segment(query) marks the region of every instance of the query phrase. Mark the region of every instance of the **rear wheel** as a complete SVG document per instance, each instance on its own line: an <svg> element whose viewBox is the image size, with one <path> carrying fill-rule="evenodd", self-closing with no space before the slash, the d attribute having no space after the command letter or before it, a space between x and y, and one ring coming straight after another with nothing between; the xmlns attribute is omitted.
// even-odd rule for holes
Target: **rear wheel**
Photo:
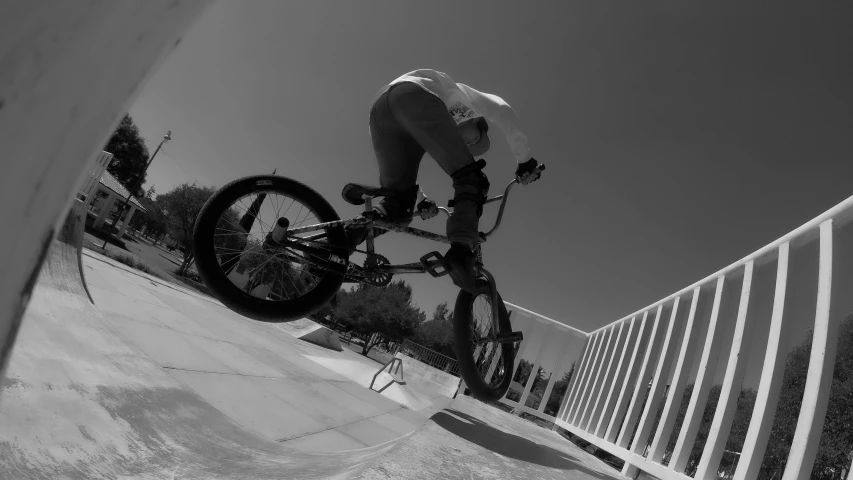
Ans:
<svg viewBox="0 0 853 480"><path fill-rule="evenodd" d="M205 203L197 218L193 236L193 249L197 268L204 283L221 302L234 311L256 320L278 322L294 320L312 313L328 302L339 291L345 272L327 268L332 260L343 270L347 257L346 250L336 246L346 245L346 232L339 226L293 236L289 234L282 243L271 241L271 232L279 225L296 228L340 219L331 206L319 193L299 182L279 176L264 175L241 178L221 188ZM324 237L313 242L304 242L305 237L319 235ZM310 254L302 245L314 245Z"/></svg>
<svg viewBox="0 0 853 480"><path fill-rule="evenodd" d="M464 290L460 291L456 301L454 313L454 345L461 376L474 397L485 402L492 402L502 398L508 389L512 380L515 348L513 343L497 343L496 338L499 333L507 334L512 331L509 315L499 294L494 292L498 302L499 324L500 332L493 332L491 294L489 283L484 280L477 280L479 292L476 296Z"/></svg>

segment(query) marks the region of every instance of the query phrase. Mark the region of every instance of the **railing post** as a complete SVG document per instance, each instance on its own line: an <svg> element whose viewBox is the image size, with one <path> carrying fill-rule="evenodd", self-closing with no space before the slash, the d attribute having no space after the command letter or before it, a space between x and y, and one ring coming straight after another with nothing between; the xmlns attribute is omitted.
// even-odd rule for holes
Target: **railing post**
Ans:
<svg viewBox="0 0 853 480"><path fill-rule="evenodd" d="M754 261L748 261L745 266L739 306L733 339L720 396L703 452L694 479L699 480L711 480L715 478L736 411L738 398L749 355L749 348L743 348L750 343L754 322L749 322L747 316L753 275Z"/></svg>
<svg viewBox="0 0 853 480"><path fill-rule="evenodd" d="M697 375L691 397L669 466L669 468L678 472L683 472L689 459L701 422L713 380L724 328L718 320L723 295L726 284L726 276L719 276L717 281L711 316Z"/></svg>
<svg viewBox="0 0 853 480"><path fill-rule="evenodd" d="M597 427L600 423L599 419L604 405L602 405L602 396L607 392L611 390L614 380L614 365L617 354L620 350L624 352L625 336L628 328L624 322L618 324L618 332L609 356L602 380L602 384L593 403L593 409L591 413L589 421L584 429L588 431L593 427Z"/></svg>
<svg viewBox="0 0 853 480"><path fill-rule="evenodd" d="M596 429L593 433L597 436L604 437L610 419L613 415L614 409L618 396L616 395L617 389L621 387L628 372L628 364L625 358L630 358L629 347L631 345L634 334L638 329L635 324L636 317L632 317L630 322L625 340L619 356L615 377L605 398L605 404ZM638 337L637 341L641 340Z"/></svg>
<svg viewBox="0 0 853 480"><path fill-rule="evenodd" d="M547 386L543 396L543 400L540 404L538 411L543 413L552 394L554 385L561 379L557 372L562 372L572 358L571 351L568 349L564 349L559 360L555 365L553 370L552 377ZM568 397L569 391L569 384L563 396ZM559 418L559 410L555 416L555 420ZM571 378L569 382L571 384Z"/></svg>
<svg viewBox="0 0 853 480"><path fill-rule="evenodd" d="M597 360L602 341L605 337L606 331L603 331L595 336L595 343L591 351L591 355L580 380L578 392L573 405L569 411L569 415L566 421L571 424L574 425L575 418L586 395L586 390L590 377Z"/></svg>
<svg viewBox="0 0 853 480"><path fill-rule="evenodd" d="M695 351L695 346L698 340L699 329L696 320L696 315L701 295L701 287L697 287L693 292L691 304L682 338L680 351L676 362L675 371L665 403L660 422L656 431L648 454L648 458L659 463L663 457L676 420L678 409L683 401L683 393L690 372Z"/></svg>
<svg viewBox="0 0 853 480"><path fill-rule="evenodd" d="M615 442L623 424L627 410L629 406L632 393L639 372L640 362L640 355L644 345L650 343L652 339L650 333L647 337L647 332L650 332L647 321L648 319L648 310L643 315L639 328L636 341L634 345L625 379L621 387L618 399L605 434L605 440L610 443Z"/></svg>
<svg viewBox="0 0 853 480"><path fill-rule="evenodd" d="M804 480L810 477L816 456L825 419L832 381L838 341L837 335L841 319L831 318L831 299L833 264L833 247L834 225L831 218L820 225L818 281L816 309L808 372L797 425L782 480Z"/></svg>
<svg viewBox="0 0 853 480"><path fill-rule="evenodd" d="M634 431L634 427L640 414L641 396L646 392L648 383L651 379L651 366L654 356L658 349L658 344L661 337L662 330L660 327L661 309L658 309L653 325L636 384L632 386L634 389L631 402L620 433L616 443L619 447L626 448Z"/></svg>
<svg viewBox="0 0 853 480"><path fill-rule="evenodd" d="M611 356L611 352L615 347L616 326L615 325L609 329L602 354L593 378L593 382L588 395L587 400L578 423L578 427L585 430L588 425L588 420L591 420L591 415L596 406L591 402L598 397L598 392L602 387L602 373Z"/></svg>
<svg viewBox="0 0 853 480"><path fill-rule="evenodd" d="M655 318L647 347L634 390L630 404L617 441L617 445L623 448L627 447L631 439L630 434L634 433L634 425L640 413L640 397L647 388L647 377L650 381L652 359L656 353L659 337L662 308L659 306ZM633 478L637 473L637 467L626 461L621 472L622 475Z"/></svg>
<svg viewBox="0 0 853 480"><path fill-rule="evenodd" d="M768 340L765 356L754 408L733 480L755 479L757 476L765 454L776 412L785 367L784 352L781 347L782 332L784 327L784 311L787 283L790 244L787 242L780 245L778 252L776 281Z"/></svg>
<svg viewBox="0 0 853 480"><path fill-rule="evenodd" d="M653 376L652 383L648 396L635 436L631 450L635 453L642 454L647 445L654 419L661 401L661 394L665 387L665 377L669 371L676 347L676 340L677 316L679 312L680 297L676 297L672 307L669 324L667 328L664 341L657 366Z"/></svg>
<svg viewBox="0 0 853 480"><path fill-rule="evenodd" d="M574 372L567 390L566 397L557 418L566 422L566 416L567 416L576 396L580 382L581 373L585 368L591 354L594 337L591 335L587 335L583 351L580 358L580 362Z"/></svg>

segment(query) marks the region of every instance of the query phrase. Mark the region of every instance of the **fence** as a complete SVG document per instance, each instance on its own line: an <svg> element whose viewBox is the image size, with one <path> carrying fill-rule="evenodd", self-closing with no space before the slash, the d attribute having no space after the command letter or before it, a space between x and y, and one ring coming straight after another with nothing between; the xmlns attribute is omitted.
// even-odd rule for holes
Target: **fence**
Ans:
<svg viewBox="0 0 853 480"><path fill-rule="evenodd" d="M711 479L721 475L736 480L757 478L769 443L780 399L788 352L792 351L790 333L812 327L812 334L803 334L807 371L793 435L787 455L777 462L785 465L781 480L808 479L812 473L828 407L841 318L853 310L853 295L845 295L853 285L853 262L839 254L840 246L850 244L853 236L848 226L853 214L853 196L808 223L737 262L645 308L588 334L577 371L572 377L556 421L556 425L626 461L621 474L633 477L641 471L664 480ZM738 428L746 430L741 452L725 452L752 354L756 387L754 406ZM718 398L709 427L698 442L700 424L707 423L708 400L713 388ZM845 466L833 468L830 478L843 478Z"/></svg>
<svg viewBox="0 0 853 480"><path fill-rule="evenodd" d="M455 359L413 342L407 339L399 347L398 352L403 354L437 369L458 377L459 375L458 368L458 364Z"/></svg>
<svg viewBox="0 0 853 480"><path fill-rule="evenodd" d="M557 413L587 338L589 334L511 303L505 301L514 331L521 331L524 335L524 340L517 349L513 371L513 380L507 394L499 401L507 410L516 412L522 416L533 417L548 424L555 422Z"/></svg>

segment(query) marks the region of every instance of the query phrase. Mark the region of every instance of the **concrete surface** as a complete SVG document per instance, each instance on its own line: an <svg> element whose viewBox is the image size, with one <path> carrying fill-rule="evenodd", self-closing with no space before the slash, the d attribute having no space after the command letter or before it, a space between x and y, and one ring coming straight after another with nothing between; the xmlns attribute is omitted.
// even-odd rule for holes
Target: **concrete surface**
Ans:
<svg viewBox="0 0 853 480"><path fill-rule="evenodd" d="M465 396L459 396L445 409L432 416L425 426L397 446L366 466L355 478L370 480L414 480L455 479L535 480L624 479L613 469L554 432L544 429L524 420Z"/></svg>
<svg viewBox="0 0 853 480"><path fill-rule="evenodd" d="M329 451L363 448L394 439L414 430L428 418L409 411L428 407L416 408L364 389L367 383L353 384L352 379L318 363L322 359L347 360L365 372L375 373L379 365L348 350L338 353L300 341L283 330L280 325L253 321L233 313L213 299L195 292L134 271L88 250L85 255L86 273L95 302L111 324L143 353L215 407L245 427L271 440L286 443L295 448ZM303 437L320 434L329 441L323 443L313 442ZM369 434L352 434L359 429L369 430ZM394 423L394 429L384 428L383 424Z"/></svg>
<svg viewBox="0 0 853 480"><path fill-rule="evenodd" d="M339 352L343 350L339 338L338 333L307 318L303 318L295 321L285 323L277 324L277 327L285 331L294 337L310 343L334 350Z"/></svg>
<svg viewBox="0 0 853 480"><path fill-rule="evenodd" d="M402 353L398 352L395 357L401 359L404 374L407 381L420 386L427 387L448 397L453 398L458 390L460 385L461 379L410 357Z"/></svg>
<svg viewBox="0 0 853 480"><path fill-rule="evenodd" d="M0 405L0 478L155 478L336 478L491 478L499 470L501 478L562 478L566 472L593 475L598 462L555 434L466 398L451 400L429 385L392 383L388 374L379 375L374 391L366 389L380 365L347 349L337 352L300 341L273 324L258 323L235 314L213 299L137 271L87 250L83 256L83 269L94 303L84 294L82 272L68 264L76 259L54 246L34 293L13 353ZM478 426L470 432L450 420L461 415L468 411L467 424Z"/></svg>

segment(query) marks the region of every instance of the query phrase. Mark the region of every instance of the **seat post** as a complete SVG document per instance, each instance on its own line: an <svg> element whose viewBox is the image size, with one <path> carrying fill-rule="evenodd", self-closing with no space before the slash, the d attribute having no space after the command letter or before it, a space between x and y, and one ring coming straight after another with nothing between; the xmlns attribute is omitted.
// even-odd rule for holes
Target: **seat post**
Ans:
<svg viewBox="0 0 853 480"><path fill-rule="evenodd" d="M372 253L374 252L374 231L371 220L371 223L368 224L366 240L366 244L367 252ZM372 201L373 197L372 196L365 194L361 197L365 200L365 208L364 212L368 218L372 218L369 216L373 211Z"/></svg>

